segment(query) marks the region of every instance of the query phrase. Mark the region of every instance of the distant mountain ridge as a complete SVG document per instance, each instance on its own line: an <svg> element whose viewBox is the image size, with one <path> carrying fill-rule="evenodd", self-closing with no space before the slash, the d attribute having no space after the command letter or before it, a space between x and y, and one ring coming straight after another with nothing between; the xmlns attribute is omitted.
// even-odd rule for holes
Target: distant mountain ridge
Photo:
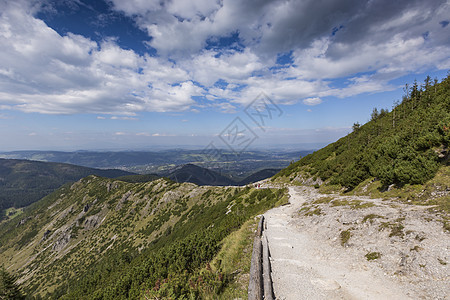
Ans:
<svg viewBox="0 0 450 300"><path fill-rule="evenodd" d="M274 175L280 171L280 169L263 169L252 174L241 180L236 180L221 174L218 172L192 164L186 164L169 170L161 175L177 182L190 182L199 185L228 186L242 186L268 178Z"/></svg>
<svg viewBox="0 0 450 300"><path fill-rule="evenodd" d="M55 190L66 183L76 181L89 175L93 175L110 178L132 183L149 182L164 176L176 182L189 182L202 186L206 185L215 186L240 186L255 182L272 176L278 172L278 169L267 169L261 170L241 180L236 180L212 170L192 164L181 165L169 170L162 174L150 174L140 175L122 170L112 169L98 169L85 167L69 164L26 160L8 159L0 159L0 212L11 207L19 208L27 206L37 201Z"/></svg>
<svg viewBox="0 0 450 300"><path fill-rule="evenodd" d="M285 150L263 150L245 151L237 155L233 152L229 150L221 150L212 162L205 154L203 150L170 149L172 150L150 151L76 151L71 152L53 151L22 151L0 152L0 158L15 159L23 159L39 161L65 163L94 168L117 168L131 172L140 174L159 173L172 169L173 167L191 163L206 168L215 168L226 169L229 175L239 177L244 177L252 174L256 170L260 170L266 168L277 169L281 169L289 165L290 162L313 152L310 150L301 150L297 151Z"/></svg>
<svg viewBox="0 0 450 300"><path fill-rule="evenodd" d="M0 211L12 207L20 208L28 205L36 201L49 194L64 184L69 182L73 182L89 175L94 175L111 178L128 175L133 175L134 173L120 170L110 169L97 169L78 166L69 164L11 159L0 159Z"/></svg>

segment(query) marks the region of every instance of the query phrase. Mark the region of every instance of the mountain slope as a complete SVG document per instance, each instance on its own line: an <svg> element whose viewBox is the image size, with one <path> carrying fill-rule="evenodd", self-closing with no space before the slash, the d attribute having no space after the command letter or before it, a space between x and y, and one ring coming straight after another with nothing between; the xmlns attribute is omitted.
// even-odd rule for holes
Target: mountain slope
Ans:
<svg viewBox="0 0 450 300"><path fill-rule="evenodd" d="M307 156L278 173L276 177L302 182L311 177L310 181L318 184L323 181L328 185L333 185L351 190L370 178L378 180L385 189L391 184L399 187L409 184L421 184L434 177L439 168L449 166L450 124L450 76L437 83L432 84L428 77L423 86L419 87L416 83L409 89L402 102L390 112L384 109L379 112L375 109L372 115L372 120L362 126L355 124L353 132L334 143Z"/></svg>
<svg viewBox="0 0 450 300"><path fill-rule="evenodd" d="M0 211L10 207L15 207L17 208L26 206L36 201L49 194L62 185L68 182L73 182L89 175L95 175L112 178L127 175L131 175L132 173L120 170L105 170L82 167L68 164L56 163L50 163L24 160L4 159L0 159Z"/></svg>
<svg viewBox="0 0 450 300"><path fill-rule="evenodd" d="M199 270L217 254L224 239L253 216L272 207L284 197L286 191L280 190L204 186L200 187L190 183L179 184L163 178L144 183L132 183L93 176L89 176L71 185L67 185L28 207L22 215L0 225L0 263L19 276L19 282L29 295L52 297L62 296L66 299L114 299L154 297L178 298L183 295L197 298L211 289L220 293L234 275L224 273L221 263L217 262L217 272L207 271L208 277ZM203 283L193 286L189 283L196 280L203 275Z"/></svg>

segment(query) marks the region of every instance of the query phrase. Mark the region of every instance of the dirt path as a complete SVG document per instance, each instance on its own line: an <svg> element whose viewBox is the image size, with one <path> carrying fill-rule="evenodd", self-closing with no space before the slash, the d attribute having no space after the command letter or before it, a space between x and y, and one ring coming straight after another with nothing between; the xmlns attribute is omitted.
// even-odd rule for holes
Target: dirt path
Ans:
<svg viewBox="0 0 450 300"><path fill-rule="evenodd" d="M299 212L305 202L307 204L321 196L312 189L300 187L289 187L290 204L270 210L265 215L267 228L264 232L268 239L272 268L273 289L276 299L411 299L419 297L426 298L445 299L448 288L448 268L441 270L444 277L434 278L439 281L438 287L443 291L437 291L435 295L431 295L411 290L411 283L408 277L394 278L389 272L389 265L385 268L377 262L369 261L364 257L364 247L372 247L373 245L343 247L340 242L334 219L352 218L349 211L337 210L337 214L330 212L321 216L304 217L299 216ZM384 264L393 261L398 264L395 254L391 260L387 255ZM448 238L444 251L444 257L448 247ZM389 251L380 248L385 252L389 255ZM370 226L364 225L368 230Z"/></svg>

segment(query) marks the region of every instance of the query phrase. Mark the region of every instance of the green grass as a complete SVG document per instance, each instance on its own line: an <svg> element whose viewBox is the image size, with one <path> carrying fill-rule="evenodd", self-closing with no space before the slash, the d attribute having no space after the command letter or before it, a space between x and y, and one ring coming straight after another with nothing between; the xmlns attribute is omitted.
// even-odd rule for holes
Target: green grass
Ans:
<svg viewBox="0 0 450 300"><path fill-rule="evenodd" d="M305 212L305 216L309 216L320 215L322 214L322 210L320 208L316 208L313 210L311 210L306 213Z"/></svg>
<svg viewBox="0 0 450 300"><path fill-rule="evenodd" d="M368 261L379 259L381 257L381 253L379 252L370 252L365 255L365 256Z"/></svg>
<svg viewBox="0 0 450 300"><path fill-rule="evenodd" d="M230 234L223 240L221 249L213 259L210 264L213 272L223 273L228 278L229 282L219 297L219 299L228 299L247 298L248 278L250 266L254 233L258 223L258 220L251 219L242 225L240 229ZM212 299L217 299L217 295L209 294L204 297Z"/></svg>
<svg viewBox="0 0 450 300"><path fill-rule="evenodd" d="M351 192L348 194L359 195L366 195L375 198L381 198L395 200L406 204L423 205L433 205L432 211L440 211L447 214L450 213L450 195L446 195L445 192L450 186L450 166L444 166L446 165L440 167L435 176L435 177L423 184L417 184L413 185L407 184L401 187L394 187L389 190L384 190L381 182L370 178L360 184Z"/></svg>
<svg viewBox="0 0 450 300"><path fill-rule="evenodd" d="M334 201L334 197L328 196L324 196L326 197L322 197L312 202L314 204L321 204L330 203L333 199Z"/></svg>
<svg viewBox="0 0 450 300"><path fill-rule="evenodd" d="M403 216L390 222L382 222L380 225L379 230L390 229L389 237L401 237L401 239L404 235L404 230L403 232L404 227L402 223L404 220Z"/></svg>
<svg viewBox="0 0 450 300"><path fill-rule="evenodd" d="M331 206L335 207L336 206L349 206L353 209L362 209L371 207L375 206L374 204L370 202L366 202L359 200L345 200L337 199L332 201L331 202Z"/></svg>
<svg viewBox="0 0 450 300"><path fill-rule="evenodd" d="M5 219L1 221L4 222L14 218L22 214L24 210L23 208L15 209L17 208L12 207L7 209L4 211Z"/></svg>
<svg viewBox="0 0 450 300"><path fill-rule="evenodd" d="M350 230L344 230L346 231L341 231L340 236L340 241L342 246L345 246L351 237L351 233Z"/></svg>
<svg viewBox="0 0 450 300"><path fill-rule="evenodd" d="M384 217L379 215L373 214L369 214L365 216L364 215L364 219L363 217L362 223L364 223L368 221L371 223L372 223L374 219L379 218L384 218Z"/></svg>

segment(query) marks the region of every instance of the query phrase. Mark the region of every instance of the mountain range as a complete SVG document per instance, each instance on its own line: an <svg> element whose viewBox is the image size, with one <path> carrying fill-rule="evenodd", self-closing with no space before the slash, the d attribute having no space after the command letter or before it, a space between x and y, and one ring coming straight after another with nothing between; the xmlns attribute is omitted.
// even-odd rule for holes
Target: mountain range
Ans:
<svg viewBox="0 0 450 300"><path fill-rule="evenodd" d="M121 170L113 169L99 169L83 167L69 164L25 160L7 159L0 159L0 211L4 211L9 208L22 208L35 202L52 192L64 184L76 181L89 175L95 175L103 177L112 178L132 183L146 182L154 180L164 176L176 182L190 182L198 185L229 186L239 186L258 181L269 177L280 171L276 169L267 169L261 170L241 180L234 180L227 176L214 171L191 164L182 165L164 172L159 175L155 174L149 174L141 175Z"/></svg>
<svg viewBox="0 0 450 300"><path fill-rule="evenodd" d="M258 188L251 185L244 187L226 185L230 179L218 173L188 164L168 171L167 176L172 178L158 178L152 175L127 175L120 180L92 175L64 185L49 195L28 206L13 218L0 224L0 262L8 272L18 277L17 283L29 297L59 299L229 299L246 298L252 243L258 215L273 207L287 203L288 195L286 187L301 185L313 186L323 193L334 193L346 196L356 194L425 206L427 213L434 214L443 225L435 230L450 231L450 169L449 160L450 138L450 76L440 82L432 84L428 77L421 87L416 83L410 87L400 103L390 111L374 109L371 120L365 124L354 124L352 133L327 146L292 163L267 180L264 188ZM321 212L317 205L360 206L348 200L338 203L330 197L324 197L313 203L308 216L319 216ZM20 161L17 167L2 167L1 174L29 174L20 168L27 165L27 161ZM402 226L384 222L380 224L402 234ZM263 175L257 174L252 180L269 175L273 171L262 171ZM385 218L370 213L366 218ZM181 181L197 181L208 185L202 185ZM38 173L26 178L40 178ZM420 251L420 247L415 247L409 251Z"/></svg>

